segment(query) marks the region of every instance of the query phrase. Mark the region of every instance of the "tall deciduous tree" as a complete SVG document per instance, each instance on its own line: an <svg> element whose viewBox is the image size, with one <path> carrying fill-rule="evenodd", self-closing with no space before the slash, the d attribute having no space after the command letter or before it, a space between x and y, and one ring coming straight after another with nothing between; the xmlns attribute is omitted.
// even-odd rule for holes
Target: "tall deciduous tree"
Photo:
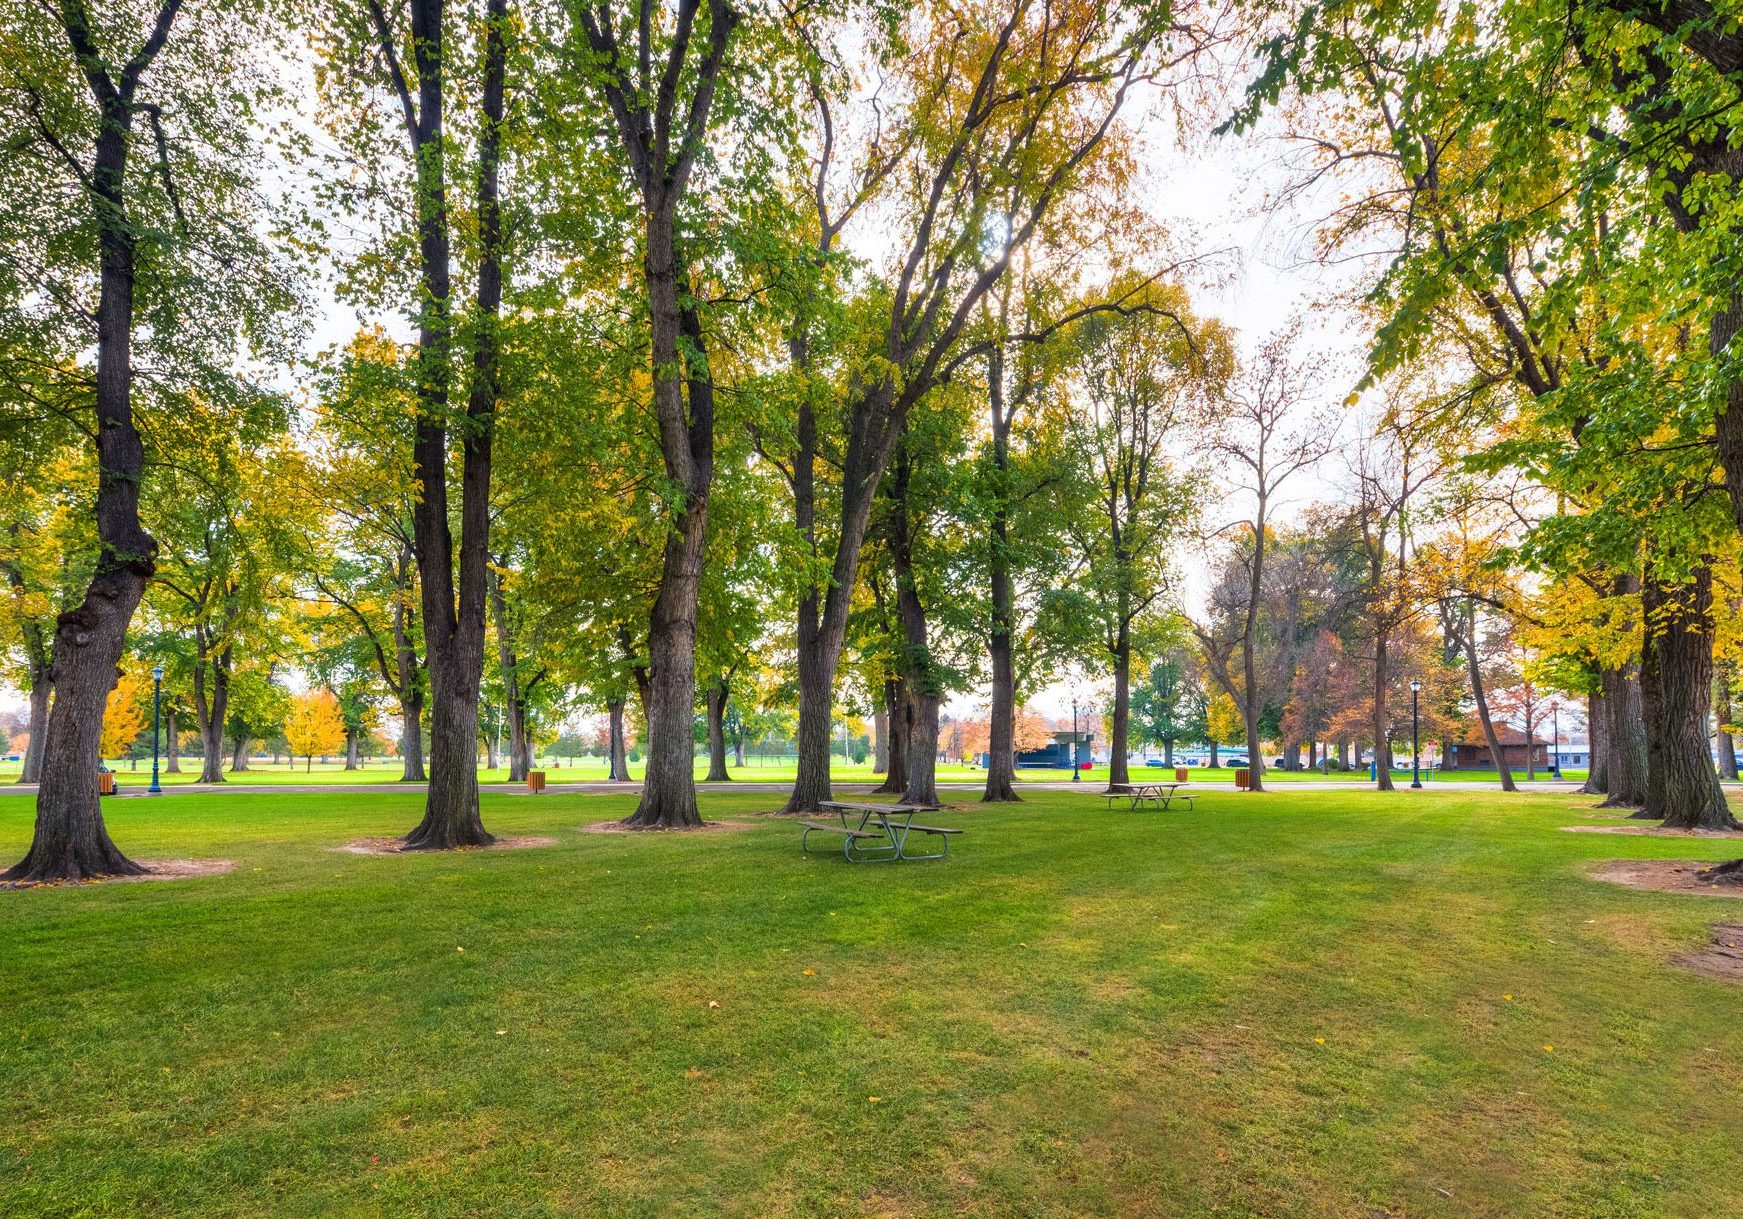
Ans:
<svg viewBox="0 0 1743 1219"><path fill-rule="evenodd" d="M1246 535L1240 550L1247 577L1240 636L1241 675L1238 684L1221 675L1242 713L1246 740L1257 743L1261 738L1260 720L1272 691L1261 682L1258 655L1259 616L1264 593L1269 536L1277 498L1288 481L1314 466L1329 449L1334 432L1319 419L1300 415L1323 377L1323 359L1296 354L1300 330L1293 326L1266 341L1230 387L1225 412L1211 445L1223 468L1240 472L1230 486L1246 497L1251 514L1237 526ZM1264 759L1256 745L1250 750L1250 791L1263 791Z"/></svg>
<svg viewBox="0 0 1743 1219"><path fill-rule="evenodd" d="M641 802L626 823L638 828L699 826L693 764L696 622L714 466L715 392L704 336L693 251L686 248L679 213L715 124L715 101L739 13L723 0L680 0L670 12L644 0L638 7L615 11L608 5L573 4L570 9L579 36L570 52L576 71L602 103L599 109L616 134L617 150L639 205L642 282L646 297L652 377L652 406L666 478L670 526L664 539L660 585L649 620L648 761Z"/></svg>
<svg viewBox="0 0 1743 1219"><path fill-rule="evenodd" d="M1086 456L1098 508L1078 524L1077 544L1085 562L1074 608L1061 601L1058 612L1091 631L1110 666L1113 686L1110 713L1110 785L1128 782L1130 687L1132 659L1172 582L1172 550L1181 540L1202 496L1187 462L1190 436L1212 411L1218 390L1229 374L1232 357L1226 332L1219 324L1194 318L1182 289L1149 284L1142 295L1149 308L1141 312L1090 315L1076 326L1081 450Z"/></svg>
<svg viewBox="0 0 1743 1219"><path fill-rule="evenodd" d="M417 496L412 517L430 695L430 776L423 819L405 838L406 849L445 849L491 842L479 814L476 746L489 582L490 487L495 421L501 385L500 330L505 242L500 197L509 31L508 0L487 0L479 29L474 198L476 287L463 345L471 356L465 408L457 412L452 403L456 329L451 286L455 228L448 197L448 83L456 56L444 0L410 0L404 24L377 0L364 0L362 10L347 7L339 12L341 71L331 74L338 90L367 93L375 73L383 76L407 141L418 272L413 308L418 330L412 451ZM453 431L459 432L460 463L457 546L450 514L449 450Z"/></svg>
<svg viewBox="0 0 1743 1219"><path fill-rule="evenodd" d="M83 428L96 455L96 563L82 598L58 618L53 647L54 704L46 730L34 838L28 855L4 875L14 881L48 881L140 872L110 841L99 807L95 778L104 701L115 684L129 622L155 569L156 543L140 521L140 492L146 466L134 348L143 347L158 370L146 397L168 401L204 380L223 381L243 339L265 338L263 320L287 303L276 265L254 238L262 202L250 184L257 162L253 122L270 90L260 72L274 28L252 4L126 3L94 13L86 0L65 0L53 7L11 5L0 18L6 72L0 95L13 150L0 198L0 231L10 268L30 268L28 290L3 302L9 317L48 337L47 353L72 357L57 368L55 398ZM75 354L95 348L94 368Z"/></svg>

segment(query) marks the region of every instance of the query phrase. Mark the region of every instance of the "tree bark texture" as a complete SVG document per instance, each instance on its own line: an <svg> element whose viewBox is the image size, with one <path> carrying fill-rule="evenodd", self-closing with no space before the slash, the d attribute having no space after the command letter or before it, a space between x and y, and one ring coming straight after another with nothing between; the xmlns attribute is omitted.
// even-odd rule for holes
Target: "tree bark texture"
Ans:
<svg viewBox="0 0 1743 1219"><path fill-rule="evenodd" d="M910 728L911 712L903 680L898 676L886 678L883 694L889 731L888 764L885 780L874 789L873 794L900 794L906 785L907 767L907 746Z"/></svg>
<svg viewBox="0 0 1743 1219"><path fill-rule="evenodd" d="M1737 749L1734 736L1730 728L1733 723L1732 684L1732 667L1729 663L1716 667L1714 686L1715 717L1717 724L1717 746L1719 774L1722 779L1733 780L1738 779Z"/></svg>
<svg viewBox="0 0 1743 1219"><path fill-rule="evenodd" d="M1487 748L1495 761L1502 790L1515 793L1518 789L1506 759L1492 719L1476 643L1477 624L1474 599L1466 597L1460 630L1473 699Z"/></svg>
<svg viewBox="0 0 1743 1219"><path fill-rule="evenodd" d="M527 702L519 671L514 626L509 614L505 588L505 578L499 565L492 573L490 595L492 612L495 619L499 667L504 689L504 708L509 736L508 757L509 782L524 782L531 764L529 735L527 725Z"/></svg>
<svg viewBox="0 0 1743 1219"><path fill-rule="evenodd" d="M936 770L940 712L943 691L929 644L927 619L915 580L913 545L907 499L910 471L908 454L904 448L898 452L890 484L890 550L894 568L898 611L904 635L903 681L907 698L907 719L904 743L906 774L900 802L912 805L937 805Z"/></svg>
<svg viewBox="0 0 1743 1219"><path fill-rule="evenodd" d="M1113 701L1110 729L1109 789L1129 782L1128 744L1130 713L1130 678L1131 656L1130 625L1128 620L1122 617L1117 628L1112 655L1113 667ZM1075 741L1072 746L1074 763L1076 746ZM1212 750L1214 758L1215 746L1213 742Z"/></svg>
<svg viewBox="0 0 1743 1219"><path fill-rule="evenodd" d="M1020 799L1015 790L1015 684L1014 671L1015 597L1009 545L1009 438L1010 416L1005 404L1003 349L995 344L988 354L989 395L994 488L994 503L988 541L988 560L991 619L988 640L991 680L988 763L982 802L1015 802Z"/></svg>
<svg viewBox="0 0 1743 1219"><path fill-rule="evenodd" d="M628 782L627 753L625 745L624 725L625 697L619 696L608 701L609 769L608 780L614 782Z"/></svg>
<svg viewBox="0 0 1743 1219"><path fill-rule="evenodd" d="M727 768L725 728L724 723L725 711L729 697L729 679L723 675L717 677L710 682L706 692L707 735L708 742L709 769L704 781L715 782L729 781L731 776Z"/></svg>
<svg viewBox="0 0 1743 1219"><path fill-rule="evenodd" d="M1580 791L1585 794L1601 795L1608 791L1608 750L1607 739L1609 712L1602 695L1596 693L1589 696L1587 702L1588 758L1588 776Z"/></svg>
<svg viewBox="0 0 1743 1219"><path fill-rule="evenodd" d="M1390 677L1389 664L1389 633L1383 625L1376 625L1371 728L1374 738L1373 750L1377 790L1386 791L1396 790L1392 775L1392 755L1389 734L1388 698Z"/></svg>
<svg viewBox="0 0 1743 1219"><path fill-rule="evenodd" d="M1642 664L1643 707L1649 727L1649 778L1647 812L1662 819L1668 829L1736 829L1709 753L1708 727L1713 674L1712 574L1709 566L1701 565L1687 584L1669 585L1650 577L1642 580L1642 603L1646 641Z"/></svg>

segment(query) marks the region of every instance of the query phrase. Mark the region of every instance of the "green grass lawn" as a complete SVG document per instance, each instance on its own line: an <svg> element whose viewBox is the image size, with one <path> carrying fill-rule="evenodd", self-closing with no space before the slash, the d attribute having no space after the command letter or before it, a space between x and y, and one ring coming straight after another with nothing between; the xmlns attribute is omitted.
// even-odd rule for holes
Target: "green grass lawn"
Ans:
<svg viewBox="0 0 1743 1219"><path fill-rule="evenodd" d="M485 794L485 819L496 831L555 835L549 849L380 858L331 853L346 838L409 829L420 797L390 791L353 795L193 795L106 805L115 838L136 857L229 857L239 869L218 878L0 893L0 1214L149 1216L794 1215L1674 1216L1743 1215L1740 992L1666 963L1743 903L1629 891L1583 877L1591 860L1622 857L1727 858L1743 843L1564 834L1583 801L1547 794L1210 793L1193 814L1112 813L1073 793L1042 793L1018 808L940 813L966 829L946 862L881 867L801 855L791 821L708 835L579 835L573 827L628 811L628 797ZM30 800L0 796L0 855L15 859L29 841ZM706 795L708 815L746 818L777 803L766 794Z"/></svg>

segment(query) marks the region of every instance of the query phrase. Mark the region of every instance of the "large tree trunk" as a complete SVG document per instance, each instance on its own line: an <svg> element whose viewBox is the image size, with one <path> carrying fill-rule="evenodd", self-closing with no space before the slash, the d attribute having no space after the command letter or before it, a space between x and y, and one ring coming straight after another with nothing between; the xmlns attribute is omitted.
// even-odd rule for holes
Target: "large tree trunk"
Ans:
<svg viewBox="0 0 1743 1219"><path fill-rule="evenodd" d="M609 766L608 780L614 782L629 782L624 727L625 697L619 696L607 702L609 723L608 736Z"/></svg>
<svg viewBox="0 0 1743 1219"><path fill-rule="evenodd" d="M909 480L909 460L905 448L898 453L892 477L891 500L890 550L894 568L898 611L905 639L903 679L907 697L907 721L904 743L907 772L900 802L912 805L937 805L936 770L942 689L929 646L928 624L915 581L907 499Z"/></svg>
<svg viewBox="0 0 1743 1219"><path fill-rule="evenodd" d="M795 783L784 812L812 812L832 797L830 736L835 668L839 658L839 642L833 643L824 626L824 606L817 586L808 580L799 592L796 621L799 714L795 737L796 769ZM796 422L796 445L791 477L795 529L814 557L817 551L815 474L817 454L815 407L806 399L800 400ZM802 327L796 326L788 342L790 363L801 376L810 375L809 344Z"/></svg>
<svg viewBox="0 0 1743 1219"><path fill-rule="evenodd" d="M46 743L47 729L53 693L52 679L49 668L32 666L29 700L29 738L22 761L19 783L33 784L39 782Z"/></svg>
<svg viewBox="0 0 1743 1219"><path fill-rule="evenodd" d="M1605 737L1608 795L1601 807L1642 807L1646 802L1648 787L1648 751L1641 689L1637 663L1631 662L1619 668L1605 670L1601 678L1603 690L1602 704L1607 716Z"/></svg>
<svg viewBox="0 0 1743 1219"><path fill-rule="evenodd" d="M1584 794L1604 794L1608 789L1608 773L1606 736L1609 714L1601 694L1591 694L1587 700L1588 776L1580 791Z"/></svg>
<svg viewBox="0 0 1743 1219"><path fill-rule="evenodd" d="M909 714L908 736L905 743L906 779L901 795L902 804L929 806L937 805L936 770L939 734L940 700L925 693L923 688L910 684L908 688Z"/></svg>
<svg viewBox="0 0 1743 1219"><path fill-rule="evenodd" d="M504 706L509 734L508 781L524 783L530 764L530 747L527 726L527 703L519 674L513 627L509 617L503 576L500 569L492 572L490 596L492 610L495 619L500 671L504 689Z"/></svg>
<svg viewBox="0 0 1743 1219"><path fill-rule="evenodd" d="M361 730L348 724L345 729L346 745L344 771L356 771L359 766L360 756Z"/></svg>
<svg viewBox="0 0 1743 1219"><path fill-rule="evenodd" d="M127 627L155 570L156 542L141 525L138 511L145 452L131 415L131 349L136 235L126 209L126 164L130 147L137 83L167 39L180 2L169 0L158 14L154 30L117 81L111 78L81 0L65 0L58 17L95 101L98 119L94 154L84 190L96 216L100 268L96 314L95 441L98 477L94 512L99 554L82 602L57 619L53 651L54 700L47 727L32 844L24 859L0 876L8 881L43 882L143 873L113 845L104 824L96 785L103 711L117 680Z"/></svg>
<svg viewBox="0 0 1743 1219"><path fill-rule="evenodd" d="M884 774L889 772L889 715L885 706L880 702L873 714L873 726L874 740L872 774Z"/></svg>
<svg viewBox="0 0 1743 1219"><path fill-rule="evenodd" d="M409 676L410 686L401 700L401 718L402 782L426 782L422 726L423 702L422 687L419 675L414 669Z"/></svg>
<svg viewBox="0 0 1743 1219"><path fill-rule="evenodd" d="M706 694L707 731L709 759L709 769L704 781L713 782L722 782L731 780L727 767L724 722L725 709L729 698L729 678L718 675L709 685Z"/></svg>
<svg viewBox="0 0 1743 1219"><path fill-rule="evenodd" d="M900 794L906 785L909 726L911 714L904 683L899 676L885 679L884 695L889 732L888 765L885 781L874 789L873 794Z"/></svg>
<svg viewBox="0 0 1743 1219"><path fill-rule="evenodd" d="M1733 723L1732 690L1732 666L1728 663L1717 667L1714 685L1719 775L1722 779L1735 780L1739 778L1736 744L1731 728Z"/></svg>
<svg viewBox="0 0 1743 1219"><path fill-rule="evenodd" d="M250 738L246 731L239 728L234 737L232 744L230 769L232 773L243 773L250 770L249 757Z"/></svg>
<svg viewBox="0 0 1743 1219"><path fill-rule="evenodd" d="M181 773L178 719L176 711L173 705L164 711L165 729L165 750L166 756L165 773Z"/></svg>
<svg viewBox="0 0 1743 1219"><path fill-rule="evenodd" d="M424 680L407 621L410 610L396 597L392 618L401 718L402 782L426 782L422 725L424 706ZM409 552L401 551L397 569L401 591L409 591L411 566L415 560Z"/></svg>
<svg viewBox="0 0 1743 1219"><path fill-rule="evenodd" d="M203 627L197 627L197 652L192 678L192 683L197 726L202 739L202 769L197 781L201 783L225 783L222 765L227 717L230 662L230 648L228 642L213 650Z"/></svg>
<svg viewBox="0 0 1743 1219"><path fill-rule="evenodd" d="M1264 762L1260 745L1260 716L1263 709L1263 696L1259 687L1256 657L1256 634L1259 603L1262 595L1265 552L1266 498L1260 494L1254 523L1253 552L1249 568L1249 583L1243 630L1241 638L1243 688L1240 699L1250 772L1249 791L1263 791Z"/></svg>
<svg viewBox="0 0 1743 1219"><path fill-rule="evenodd" d="M1467 598L1460 630L1473 698L1486 746L1496 765L1502 789L1508 792L1516 792L1518 788L1506 760L1493 722L1481 669L1479 655L1476 644L1476 620L1474 600Z"/></svg>
<svg viewBox="0 0 1743 1219"><path fill-rule="evenodd" d="M1113 705L1111 719L1109 789L1129 782L1128 747L1130 708L1130 679L1131 647L1129 623L1123 618L1118 626L1112 653L1113 671ZM1074 766L1076 745L1074 741L1073 748ZM1214 759L1216 749L1213 743L1212 751Z"/></svg>
<svg viewBox="0 0 1743 1219"><path fill-rule="evenodd" d="M1671 586L1650 577L1642 581L1642 604L1647 640L1642 663L1642 695L1650 736L1648 804L1643 812L1662 818L1665 827L1691 829L1735 829L1738 825L1731 815L1712 762L1708 736L1714 633L1711 569L1702 564L1688 584Z"/></svg>
<svg viewBox="0 0 1743 1219"><path fill-rule="evenodd" d="M1015 713L1014 648L1015 602L1009 545L1009 414L1005 407L1003 351L996 343L988 354L989 397L993 467L993 507L988 544L989 587L991 616L988 645L991 668L991 693L987 773L982 802L1015 802L1020 800L1014 788L1015 755L1014 726Z"/></svg>
<svg viewBox="0 0 1743 1219"><path fill-rule="evenodd" d="M482 673L488 569L489 502L494 414L499 393L498 331L503 281L498 175L505 84L507 0L488 0L476 198L480 246L467 426L461 444L461 499L457 589L453 539L448 517L446 412L451 344L449 306L449 237L442 155L443 56L442 0L411 0L412 28L419 92L418 121L412 133L417 175L417 210L423 290L419 313L419 403L414 446L414 470L421 492L413 512L431 699L431 759L424 818L403 840L407 851L487 845L495 839L483 826L479 809L477 757L478 701Z"/></svg>
<svg viewBox="0 0 1743 1219"><path fill-rule="evenodd" d="M1375 633L1375 653L1373 679L1371 727L1374 738L1374 755L1377 790L1384 791L1396 790L1392 775L1392 756L1389 735L1388 693L1389 689L1389 631L1377 625Z"/></svg>

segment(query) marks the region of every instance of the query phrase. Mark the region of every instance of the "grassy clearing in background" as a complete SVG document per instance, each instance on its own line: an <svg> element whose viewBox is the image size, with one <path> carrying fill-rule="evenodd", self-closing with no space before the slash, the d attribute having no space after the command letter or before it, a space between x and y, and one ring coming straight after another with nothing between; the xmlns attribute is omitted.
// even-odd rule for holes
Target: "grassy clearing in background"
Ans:
<svg viewBox="0 0 1743 1219"><path fill-rule="evenodd" d="M1021 806L939 813L967 830L946 862L879 868L802 855L790 820L714 835L577 835L574 826L628 812L628 797L485 794L485 821L497 832L556 835L553 848L381 858L331 852L351 836L404 832L417 818L416 793L195 795L109 806L114 837L136 858L219 856L239 863L223 878L0 893L0 1215L1266 1215L1712 1216L1743 1213L1739 991L1665 963L1740 907L1717 898L1640 893L1585 879L1591 861L1617 857L1725 858L1743 843L1565 834L1589 802L1559 795L1298 792L1205 795L1196 814L1110 812L1072 793L1042 793ZM0 796L0 855L15 859L29 841L30 800ZM708 816L746 818L779 802L770 795L706 795Z"/></svg>

